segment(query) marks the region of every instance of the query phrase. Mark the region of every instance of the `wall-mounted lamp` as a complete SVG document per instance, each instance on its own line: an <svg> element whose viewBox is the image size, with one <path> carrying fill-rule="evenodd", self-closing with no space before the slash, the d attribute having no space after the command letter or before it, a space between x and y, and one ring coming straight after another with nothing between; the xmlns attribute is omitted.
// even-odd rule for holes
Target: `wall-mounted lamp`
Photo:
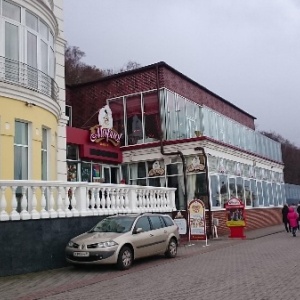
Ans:
<svg viewBox="0 0 300 300"><path fill-rule="evenodd" d="M37 105L31 102L25 102L25 105L28 107L32 107Z"/></svg>

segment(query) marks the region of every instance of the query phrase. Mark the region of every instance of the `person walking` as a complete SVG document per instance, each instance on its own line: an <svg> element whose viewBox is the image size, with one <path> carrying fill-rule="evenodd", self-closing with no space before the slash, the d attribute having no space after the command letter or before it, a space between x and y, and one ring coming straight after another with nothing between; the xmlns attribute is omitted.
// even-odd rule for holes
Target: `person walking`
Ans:
<svg viewBox="0 0 300 300"><path fill-rule="evenodd" d="M289 208L287 203L285 203L282 209L282 220L284 224L285 228L287 232L291 232L291 227L288 220L287 216L289 212Z"/></svg>
<svg viewBox="0 0 300 300"><path fill-rule="evenodd" d="M292 230L293 237L296 237L296 231L298 227L298 218L299 216L297 212L296 213L293 207L289 207L289 212L287 216L287 218L289 222L290 226Z"/></svg>
<svg viewBox="0 0 300 300"><path fill-rule="evenodd" d="M300 222L299 218L300 214L300 200L297 207L298 218L298 230L300 230L300 223L299 222Z"/></svg>

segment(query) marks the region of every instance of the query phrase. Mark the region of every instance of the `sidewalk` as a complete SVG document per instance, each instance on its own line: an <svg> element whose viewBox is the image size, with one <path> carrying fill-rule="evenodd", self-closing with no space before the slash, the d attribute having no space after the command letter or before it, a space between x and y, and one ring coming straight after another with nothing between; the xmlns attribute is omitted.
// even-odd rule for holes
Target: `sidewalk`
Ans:
<svg viewBox="0 0 300 300"><path fill-rule="evenodd" d="M246 238L229 238L227 235L207 240L207 246L205 241L183 241L178 249L178 256L181 257L181 256L185 257L191 255L213 251L217 248L229 247L248 240L252 240L262 238L274 234L285 231L283 224L272 226L269 227L251 230L245 230L245 234Z"/></svg>
<svg viewBox="0 0 300 300"><path fill-rule="evenodd" d="M284 231L283 224L266 228L248 231L245 232L247 238L243 239L234 239L224 236L208 240L206 245L206 241L192 241L188 243L182 243L178 249L178 256L173 260L167 260L162 256L135 262L134 266L129 270L120 272L111 267L107 267L103 266L99 267L78 269L70 267L20 275L4 277L0 277L0 300L9 300L13 299L26 300L40 299L48 296L55 295L76 289L81 288L107 280L125 276L127 274L134 273L165 264L170 264L171 261L175 261L215 251L221 248L231 247L241 243L247 243L247 241L257 239Z"/></svg>

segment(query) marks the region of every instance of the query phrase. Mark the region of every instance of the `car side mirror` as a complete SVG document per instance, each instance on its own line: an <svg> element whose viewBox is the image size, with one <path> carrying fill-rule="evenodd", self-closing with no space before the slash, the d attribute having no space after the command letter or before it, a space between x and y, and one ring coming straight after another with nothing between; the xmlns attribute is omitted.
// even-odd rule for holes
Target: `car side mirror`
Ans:
<svg viewBox="0 0 300 300"><path fill-rule="evenodd" d="M136 234L140 233L144 230L141 228L137 228L135 229L134 229L133 233Z"/></svg>

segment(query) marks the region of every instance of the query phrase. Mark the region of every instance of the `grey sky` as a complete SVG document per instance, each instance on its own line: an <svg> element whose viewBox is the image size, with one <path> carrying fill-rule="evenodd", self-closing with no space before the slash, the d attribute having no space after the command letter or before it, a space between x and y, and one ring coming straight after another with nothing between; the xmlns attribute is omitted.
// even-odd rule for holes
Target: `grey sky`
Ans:
<svg viewBox="0 0 300 300"><path fill-rule="evenodd" d="M131 60L145 66L162 60L195 81L256 117L256 126L258 130L271 131L279 134L300 147L300 33L300 0L83 0L64 0L65 37L69 45L77 46L86 53L85 63L101 68L118 70Z"/></svg>

